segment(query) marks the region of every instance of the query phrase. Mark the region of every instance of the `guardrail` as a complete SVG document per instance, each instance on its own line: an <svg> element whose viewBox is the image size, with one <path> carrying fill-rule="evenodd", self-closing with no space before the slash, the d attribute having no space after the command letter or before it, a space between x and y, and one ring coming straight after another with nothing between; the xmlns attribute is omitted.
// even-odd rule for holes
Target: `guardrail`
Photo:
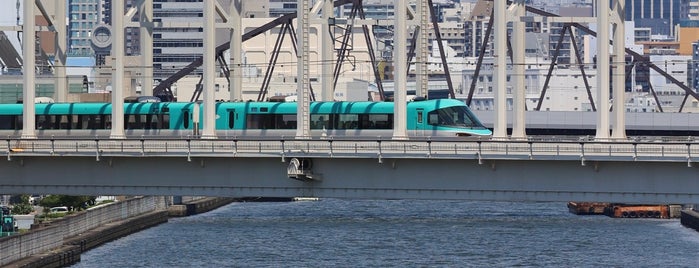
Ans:
<svg viewBox="0 0 699 268"><path fill-rule="evenodd" d="M123 139L93 138L44 138L32 139L8 138L0 146L0 151L5 151L8 159L18 156L94 156L97 161L106 156L141 157L179 156L192 160L191 157L283 157L334 158L376 158L380 161L384 158L428 158L477 159L481 161L485 159L560 160L580 159L584 165L585 160L612 161L686 161L690 166L694 156L699 156L699 142L694 140L680 141L648 141L626 140L616 141L574 140L547 140L443 139L397 140L377 138L373 139L336 139L331 137L324 139L310 139L306 140L280 137L276 139L235 138L204 139L184 137L186 138L136 138Z"/></svg>

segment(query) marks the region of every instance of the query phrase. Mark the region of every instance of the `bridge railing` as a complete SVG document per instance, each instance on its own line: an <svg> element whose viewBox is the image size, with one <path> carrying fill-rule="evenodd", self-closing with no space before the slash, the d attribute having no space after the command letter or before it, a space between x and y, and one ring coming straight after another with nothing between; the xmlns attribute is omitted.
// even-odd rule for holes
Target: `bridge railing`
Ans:
<svg viewBox="0 0 699 268"><path fill-rule="evenodd" d="M576 159L666 161L686 161L691 162L693 157L699 155L699 142L692 141L640 142L631 140L607 141L513 140L426 139L422 140L393 140L380 138L368 140L335 139L331 138L302 140L298 139L259 139L249 138L203 139L184 138L178 139L82 139L78 138L52 139L24 139L16 138L0 143L0 151L4 151L8 158L25 155L38 156L133 156L137 157L160 156L196 156L219 157L274 157L297 156L304 157L405 158L428 157L434 158L495 159Z"/></svg>

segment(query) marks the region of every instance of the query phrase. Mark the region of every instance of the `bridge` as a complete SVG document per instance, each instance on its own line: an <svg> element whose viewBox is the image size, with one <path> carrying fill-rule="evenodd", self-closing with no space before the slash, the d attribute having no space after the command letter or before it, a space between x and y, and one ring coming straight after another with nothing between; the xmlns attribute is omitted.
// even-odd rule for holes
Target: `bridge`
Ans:
<svg viewBox="0 0 699 268"><path fill-rule="evenodd" d="M577 140L463 140L445 139L395 140L378 138L365 140L344 140L328 137L324 139L302 140L284 138L261 140L230 137L212 140L193 138L169 139L146 138L142 139L7 139L0 146L0 150L6 154L6 161L0 161L0 187L6 193L28 193L94 195L191 195L214 196L294 196L391 199L396 198L561 201L597 201L651 203L699 203L699 183L696 166L699 159L699 140L643 140L603 141L583 139Z"/></svg>
<svg viewBox="0 0 699 268"><path fill-rule="evenodd" d="M313 9L307 0L299 1L297 9L297 89L298 103L296 136L261 139L218 136L215 127L215 77L218 72L213 55L218 54L214 36L216 27L235 32L229 44L231 51L240 51L242 39L240 1L222 1L233 3L228 8L219 1L203 1L203 58L195 64L203 66L203 113L202 136L165 139L154 137L133 138L125 136L123 103L124 75L124 27L139 27L142 32L144 77L152 77L152 28L163 24L152 20L152 0L145 0L125 13L120 7L112 9L113 46L113 89L112 100L112 123L109 137L51 138L37 136L34 105L35 73L30 71L23 75L23 112L21 138L9 137L0 146L7 159L0 162L0 188L6 193L149 195L268 196L305 196L351 198L394 198L633 202L648 203L699 203L699 185L695 163L699 145L693 138L674 140L655 138L640 140L626 138L626 114L624 110L624 98L625 54L640 61L641 55L624 48L624 0L601 0L595 7L596 18L548 18L579 27L579 22L598 23L599 32L594 34L586 27L580 29L593 35L614 37L596 39L596 47L612 46L613 50L597 49L597 111L579 122L596 131L593 139L561 140L528 138L525 133L525 91L513 91L513 113L507 116L507 68L516 73L512 88L524 88L524 42L525 23L534 19L525 12L542 14L529 8L524 0L493 2L491 15L494 43L494 105L496 109L491 119L495 139L481 140L415 139L408 137L405 124L407 92L399 90L394 91L395 103L393 136L358 140L343 140L332 137L314 138L310 133L309 119L310 85L309 28L311 21L318 21L326 33L334 20L334 6L343 5L349 1L319 1ZM395 40L407 40L408 23L424 28L429 22L430 1L419 1L415 11L403 1L395 1L395 9L411 12L395 12ZM406 46L396 46L394 52L394 88L406 88L408 64ZM62 41L66 39L64 29L52 25L65 25L65 1L58 1L55 19L42 13ZM321 100L332 101L333 66L327 64L320 72L322 83ZM36 28L34 8L24 8L23 40L33 40ZM240 99L242 79L239 68L228 72L231 80L231 100ZM415 63L425 63L427 32L420 30L418 43ZM333 41L329 35L323 35L323 61L333 62ZM416 70L417 90L426 90L426 66L418 64ZM697 93L651 63L652 68L680 86L686 94L699 99ZM23 42L23 59L35 59L36 42ZM512 21L512 64L507 61L507 22ZM65 68L56 68L57 91L65 91ZM41 1L22 0L23 6L43 9ZM231 52L231 66L241 66L241 58ZM35 61L25 60L24 70L34 70ZM65 66L65 55L58 55L56 66ZM124 6L124 0L114 0L112 6ZM152 91L151 81L146 81L145 92ZM144 17L135 20L136 10ZM59 51L65 51L65 44L59 44ZM508 120L512 130L508 137Z"/></svg>

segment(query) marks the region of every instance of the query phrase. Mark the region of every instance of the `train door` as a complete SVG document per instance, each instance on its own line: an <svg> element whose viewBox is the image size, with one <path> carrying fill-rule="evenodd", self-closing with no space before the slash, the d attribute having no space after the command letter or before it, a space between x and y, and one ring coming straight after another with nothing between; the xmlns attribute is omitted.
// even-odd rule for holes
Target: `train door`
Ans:
<svg viewBox="0 0 699 268"><path fill-rule="evenodd" d="M424 109L420 108L417 108L415 112L415 135L418 136L424 136L424 128L425 130L424 123Z"/></svg>

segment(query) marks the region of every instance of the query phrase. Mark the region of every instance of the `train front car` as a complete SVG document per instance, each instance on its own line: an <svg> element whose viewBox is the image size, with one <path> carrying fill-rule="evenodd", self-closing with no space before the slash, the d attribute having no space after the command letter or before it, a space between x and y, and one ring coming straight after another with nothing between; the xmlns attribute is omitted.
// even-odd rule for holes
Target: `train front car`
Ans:
<svg viewBox="0 0 699 268"><path fill-rule="evenodd" d="M430 136L453 137L488 137L492 136L492 131L485 127L462 101L451 99L440 99L436 100L418 101L408 103L408 129L412 131L414 136Z"/></svg>

